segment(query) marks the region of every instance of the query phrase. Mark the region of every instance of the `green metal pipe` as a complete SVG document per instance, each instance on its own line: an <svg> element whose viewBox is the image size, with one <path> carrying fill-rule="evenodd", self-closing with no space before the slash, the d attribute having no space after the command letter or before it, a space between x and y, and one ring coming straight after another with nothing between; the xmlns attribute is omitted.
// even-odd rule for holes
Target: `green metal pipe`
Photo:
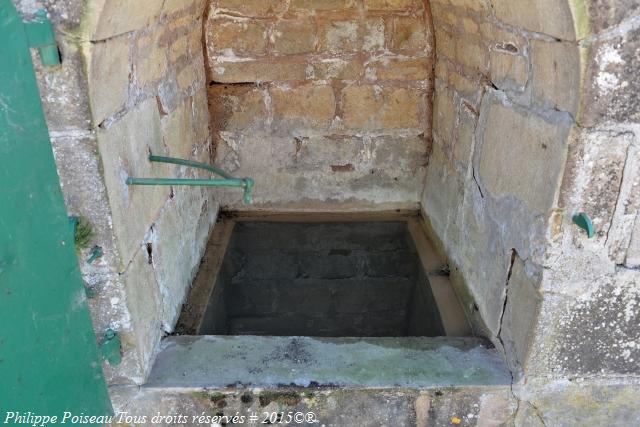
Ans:
<svg viewBox="0 0 640 427"><path fill-rule="evenodd" d="M165 163L181 165L186 166L193 167L206 170L228 179L236 179L234 177L223 170L213 166L207 164L194 161L176 158L160 156L150 155L149 160L153 162Z"/></svg>
<svg viewBox="0 0 640 427"><path fill-rule="evenodd" d="M155 178L135 178L129 177L126 181L126 185L140 185L144 186L163 185L188 186L222 187L238 187L244 189L244 193L243 202L246 204L253 204L253 195L254 181L250 178L238 179L234 178L230 179L177 179Z"/></svg>
<svg viewBox="0 0 640 427"><path fill-rule="evenodd" d="M155 185L195 186L218 187L236 187L245 188L247 185L246 181L242 179L183 179L161 178L131 178L131 177L126 180L127 185L144 185L148 186Z"/></svg>

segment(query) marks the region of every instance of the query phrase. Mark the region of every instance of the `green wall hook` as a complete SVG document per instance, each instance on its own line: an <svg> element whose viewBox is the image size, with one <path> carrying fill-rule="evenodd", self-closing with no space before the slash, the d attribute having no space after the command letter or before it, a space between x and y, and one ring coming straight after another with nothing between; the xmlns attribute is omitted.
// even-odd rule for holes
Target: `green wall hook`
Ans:
<svg viewBox="0 0 640 427"><path fill-rule="evenodd" d="M595 230L592 221L586 213L583 212L576 214L572 217L573 223L587 232L588 238L592 238L595 234Z"/></svg>
<svg viewBox="0 0 640 427"><path fill-rule="evenodd" d="M85 261L89 264L91 264L96 260L100 258L105 254L100 246L94 246L91 253L90 257Z"/></svg>
<svg viewBox="0 0 640 427"><path fill-rule="evenodd" d="M114 366L120 364L122 360L121 349L121 340L117 332L110 328L105 331L103 344L101 345L101 349L103 357L110 365Z"/></svg>

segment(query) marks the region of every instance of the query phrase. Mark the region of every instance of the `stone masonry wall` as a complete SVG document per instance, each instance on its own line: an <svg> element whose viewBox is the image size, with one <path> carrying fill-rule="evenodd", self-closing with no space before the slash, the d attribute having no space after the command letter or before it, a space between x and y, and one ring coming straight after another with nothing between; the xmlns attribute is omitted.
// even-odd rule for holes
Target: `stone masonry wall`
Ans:
<svg viewBox="0 0 640 427"><path fill-rule="evenodd" d="M569 39L573 33L570 9L555 6L544 29L538 21L526 22L521 10L505 1L463 1L433 0L432 5L437 46L436 89L434 103L434 149L428 172L423 202L425 211L455 265L453 275L463 278L470 294L467 310L478 326L500 346L504 346L514 372L522 369L541 298L537 288L541 274L547 221L553 209L566 158L567 140L577 108L580 77L579 54L576 44L558 39ZM516 325L505 305L508 290L524 304Z"/></svg>
<svg viewBox="0 0 640 427"><path fill-rule="evenodd" d="M384 204L395 207L416 207L423 185L430 143L433 42L427 5L421 0L252 1L210 0L205 31L211 116L217 164L239 176L251 176L256 180L256 205L275 208L344 205L365 207ZM230 192L224 203L237 207L240 196Z"/></svg>
<svg viewBox="0 0 640 427"><path fill-rule="evenodd" d="M88 247L79 250L79 262L85 282L95 296L88 300L97 337L100 343L107 327L116 330L123 339L123 362L118 366L105 365L105 373L110 384L143 383L153 361L155 349L163 333L172 330L183 299L198 266L210 228L219 207L210 190L161 187L129 187L124 184L127 177L194 177L193 171L177 167L151 165L146 158L150 153L209 161L210 149L203 49L201 39L204 2L199 0L92 1L67 0L47 2L46 6L54 25L62 59L61 67L40 69L38 58L34 58L53 148L69 214L85 217L94 232ZM42 5L37 2L17 0L16 5L27 19ZM102 247L105 256L90 264L86 262L94 245Z"/></svg>
<svg viewBox="0 0 640 427"><path fill-rule="evenodd" d="M640 280L637 264L638 187L640 180L638 165L638 126L636 78L640 19L636 2L493 0L432 0L437 55L434 108L434 144L422 204L434 233L439 237L451 261L452 276L478 330L487 335L503 352L515 379L512 390L518 403L515 425L569 425L602 423L603 411L633 423L639 416L632 403L637 383L640 331L637 310ZM597 232L592 240L571 222L572 214L585 211L592 218Z"/></svg>
<svg viewBox="0 0 640 427"><path fill-rule="evenodd" d="M199 264L210 228L217 213L217 204L211 191L203 188L175 187L132 187L125 184L126 177L169 177L184 178L209 177L205 173L186 168L150 163L147 158L150 153L207 162L210 157L210 140L207 111L202 41L202 19L204 4L199 0L149 1L136 2L125 7L119 2L106 1L89 12L89 44L84 46L88 61L89 88L92 112L112 219L117 257L112 266L119 287L123 287L129 321L119 325L125 339L125 363L137 365L116 368L112 382L131 380L131 372L138 372L134 382L143 382L154 356L155 349L163 332L171 332L177 319L181 305ZM138 353L127 359L128 352Z"/></svg>

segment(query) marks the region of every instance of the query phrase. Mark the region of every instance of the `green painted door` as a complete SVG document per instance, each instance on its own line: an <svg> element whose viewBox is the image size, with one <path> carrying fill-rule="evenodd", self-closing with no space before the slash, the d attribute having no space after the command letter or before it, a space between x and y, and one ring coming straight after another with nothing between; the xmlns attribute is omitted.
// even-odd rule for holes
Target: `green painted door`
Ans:
<svg viewBox="0 0 640 427"><path fill-rule="evenodd" d="M24 26L11 0L0 0L0 411L0 424L6 420L7 412L29 412L62 417L64 411L88 415L105 415L112 411L102 370L101 360L91 322L75 252L73 234L69 224L32 65Z"/></svg>

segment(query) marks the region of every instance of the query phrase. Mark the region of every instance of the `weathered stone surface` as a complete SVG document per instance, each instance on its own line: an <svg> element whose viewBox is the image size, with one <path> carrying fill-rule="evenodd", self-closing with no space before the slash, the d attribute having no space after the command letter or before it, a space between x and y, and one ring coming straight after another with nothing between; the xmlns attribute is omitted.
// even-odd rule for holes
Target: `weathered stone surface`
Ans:
<svg viewBox="0 0 640 427"><path fill-rule="evenodd" d="M490 0L492 6L498 19L506 23L532 31L541 33L569 41L575 40L575 32L573 23L573 19L569 3L565 1L559 2L555 0Z"/></svg>
<svg viewBox="0 0 640 427"><path fill-rule="evenodd" d="M165 47L160 44L161 32L155 32L150 34L139 37L136 42L137 54L133 59L133 73L136 83L140 86L150 85L158 82L165 74L168 68L167 56L167 51Z"/></svg>
<svg viewBox="0 0 640 427"><path fill-rule="evenodd" d="M429 65L430 61L426 58L412 59L382 58L384 59L369 62L367 65L367 75L374 74L378 80L425 80L429 79L430 75Z"/></svg>
<svg viewBox="0 0 640 427"><path fill-rule="evenodd" d="M395 50L423 50L427 48L427 37L424 20L420 18L406 17L399 17L394 19L393 32L391 35L391 48Z"/></svg>
<svg viewBox="0 0 640 427"><path fill-rule="evenodd" d="M556 301L547 296L548 304L558 304L561 309L555 315L556 329L550 332L551 337L547 339L550 345L546 354L546 369L560 376L577 375L581 376L638 374L638 359L640 355L640 331L637 307L640 302L640 289L638 289L638 274L632 270L621 271L616 277L601 275L599 287L590 289L578 298Z"/></svg>
<svg viewBox="0 0 640 427"><path fill-rule="evenodd" d="M333 53L344 52L352 52L359 49L359 39L358 34L359 26L357 22L351 21L332 21L326 22L322 29L322 35L320 48L325 51Z"/></svg>
<svg viewBox="0 0 640 427"><path fill-rule="evenodd" d="M293 130L297 128L326 129L328 128L335 114L335 100L333 89L329 86L301 86L296 88L276 87L270 91L274 110L274 122L276 128L285 131Z"/></svg>
<svg viewBox="0 0 640 427"><path fill-rule="evenodd" d="M305 63L297 61L281 61L275 64L271 61L262 59L241 61L226 60L222 57L217 60L209 62L210 72L209 76L210 80L222 83L272 82L275 81L283 82L295 80L306 80L307 66Z"/></svg>
<svg viewBox="0 0 640 427"><path fill-rule="evenodd" d="M163 150L161 131L158 110L155 98L144 102L106 129L98 131L98 140L104 171L105 182L113 217L113 224L121 259L119 268L127 264L141 245L148 228L157 215L169 193L168 187L126 186L127 177L144 177L167 176L168 168L148 161L149 152L161 154Z"/></svg>
<svg viewBox="0 0 640 427"><path fill-rule="evenodd" d="M504 52L498 51L491 51L490 56L490 67L491 81L501 90L514 91L523 92L528 81L527 62L525 57ZM547 82L536 74L537 82L544 85ZM558 96L554 94L551 96L555 97ZM541 89L542 93L545 90Z"/></svg>
<svg viewBox="0 0 640 427"><path fill-rule="evenodd" d="M272 15L283 11L283 3L278 0L220 0L216 3L220 8L241 14L245 16L256 17L263 17Z"/></svg>
<svg viewBox="0 0 640 427"><path fill-rule="evenodd" d="M389 337L361 339L357 338L269 337L215 336L179 336L166 339L150 376L149 387L178 387L219 388L238 383L256 387L276 387L280 384L290 384L300 387L335 385L346 387L408 387L415 388L428 387L485 386L490 387L508 386L511 378L495 351L485 349L477 338L426 337Z"/></svg>
<svg viewBox="0 0 640 427"><path fill-rule="evenodd" d="M129 410L130 415L146 415L150 418L155 415L183 414L187 416L186 424L211 425L211 419L197 419L202 414L212 416L216 414L228 415L228 418L217 420L229 423L234 415L256 413L261 415L265 412L313 412L319 424L330 427L353 426L373 427L383 425L395 425L424 427L434 425L453 425L452 419L460 420L460 425L492 426L508 424L512 418L516 405L507 387L483 387L464 389L451 388L432 390L389 389L385 390L367 389L349 389L345 390L308 388L282 388L271 390L250 389L229 391L205 390L195 392L176 389L162 389L124 387L112 390L115 411ZM157 425L170 425L164 418Z"/></svg>
<svg viewBox="0 0 640 427"><path fill-rule="evenodd" d="M131 42L129 36L119 36L102 43L98 43L93 46L93 53L89 73L89 88L91 96L91 109L94 123L99 124L107 117L115 113L124 106L127 99L130 80L130 58Z"/></svg>
<svg viewBox="0 0 640 427"><path fill-rule="evenodd" d="M162 307L160 320L164 331L171 332L178 318L181 306L199 265L208 236L209 231L216 214L215 206L212 201L208 201L211 189L192 188L184 187L175 190L175 195L164 207L146 240L147 252L151 247L152 253L151 263L154 267Z"/></svg>
<svg viewBox="0 0 640 427"><path fill-rule="evenodd" d="M579 121L585 125L590 126L613 121L621 123L627 122L636 123L640 120L640 101L635 95L640 89L638 81L635 77L640 64L637 53L640 48L640 28L631 28L627 31L621 30L619 36L600 41L595 41L588 51L581 52L588 58L586 65L586 89L582 103L584 107Z"/></svg>
<svg viewBox="0 0 640 427"><path fill-rule="evenodd" d="M89 129L91 122L91 110L88 96L87 77L84 71L84 62L80 47L74 43L68 43L63 38L59 43L59 48L65 59L61 67L55 67L55 71L48 67L43 67L39 58L32 52L33 63L40 92L46 95L41 100L48 126L50 132L61 131L67 131L71 129ZM117 92L111 97L111 105L115 108L123 100L126 89L126 82L115 91ZM97 89L105 92L104 87L99 84ZM114 79L114 83L118 83L118 79Z"/></svg>
<svg viewBox="0 0 640 427"><path fill-rule="evenodd" d="M379 129L410 128L420 128L424 126L423 117L425 105L425 95L421 91L402 88L382 88L368 85L358 86L354 85L344 88L342 95L342 103L344 114L344 123L347 128L372 130Z"/></svg>
<svg viewBox="0 0 640 427"><path fill-rule="evenodd" d="M543 295L538 291L536 278L528 277L524 261L516 255L511 268L511 274L506 285L506 303L502 320L499 338L508 357L507 361L512 372L521 375L526 366L529 353L532 344Z"/></svg>
<svg viewBox="0 0 640 427"><path fill-rule="evenodd" d="M479 165L479 178L484 188L496 198L515 197L525 202L531 210L541 213L546 212L552 207L559 182L563 159L565 158L566 142L570 125L561 121L552 123L530 113L509 108L498 101L489 101L483 104L481 115L483 123L481 150Z"/></svg>
<svg viewBox="0 0 640 427"><path fill-rule="evenodd" d="M210 105L211 122L216 128L229 131L260 128L265 127L267 119L266 105L263 92L256 86L251 84L241 85L232 85L216 84L209 87L208 91L209 97L212 101Z"/></svg>
<svg viewBox="0 0 640 427"><path fill-rule="evenodd" d="M581 16L582 20L590 22L581 22L579 27L589 25L589 30L595 34L611 27L619 24L630 17L637 16L640 12L640 4L635 0L592 0L586 3L588 16Z"/></svg>
<svg viewBox="0 0 640 427"><path fill-rule="evenodd" d="M211 21L211 25L207 26L208 32L207 39L209 43L208 47L216 52L221 52L229 50L236 54L260 54L266 52L267 40L267 31L266 26L263 22L255 20L251 21L244 20L240 21L225 19L216 19Z"/></svg>
<svg viewBox="0 0 640 427"><path fill-rule="evenodd" d="M515 419L516 425L548 426L571 427L577 424L584 425L605 425L610 424L612 419L619 423L632 425L640 422L640 412L637 405L637 396L640 389L640 385L635 381L585 380L579 381L558 380L547 385L535 384L522 397L521 406Z"/></svg>
<svg viewBox="0 0 640 427"><path fill-rule="evenodd" d="M573 43L563 43L557 42L551 43L540 41L532 41L532 78L534 102L544 107L565 111L575 115L579 102L580 76L579 54L577 46Z"/></svg>
<svg viewBox="0 0 640 427"><path fill-rule="evenodd" d="M413 4L413 0L364 0L365 9L370 10L392 10L405 11L411 8Z"/></svg>
<svg viewBox="0 0 640 427"><path fill-rule="evenodd" d="M137 1L131 4L128 0L99 0L88 4L89 22L88 30L91 40L105 40L121 34L141 29L154 23L159 18L163 2L155 0L143 0Z"/></svg>
<svg viewBox="0 0 640 427"><path fill-rule="evenodd" d="M355 0L292 0L290 6L291 10L342 10L351 8L355 7Z"/></svg>
<svg viewBox="0 0 640 427"><path fill-rule="evenodd" d="M126 296L126 301L122 301L127 307L130 314L127 324L118 330L123 342L123 366L107 367L106 372L113 372L110 384L126 384L132 382L136 384L143 384L146 380L155 357L155 351L162 335L160 320L162 311L160 295L152 266L146 248L141 247L136 253L122 276L122 280Z"/></svg>
<svg viewBox="0 0 640 427"><path fill-rule="evenodd" d="M255 204L259 206L270 203L292 204L299 200L318 201L328 200L337 204L351 201L361 203L384 203L389 200L402 205L408 200L415 203L419 200L424 180L426 157L424 140L418 137L406 138L395 137L353 138L310 137L297 140L292 137L237 137L232 134L224 134L225 139L218 147L218 164L226 170L233 170L236 176L251 176L256 180ZM225 193L220 203L240 207L240 195L237 190Z"/></svg>
<svg viewBox="0 0 640 427"><path fill-rule="evenodd" d="M315 21L308 19L301 19L297 20L283 20L276 23L274 30L273 42L275 51L282 54L292 54L309 53L314 51L316 46L316 31Z"/></svg>

